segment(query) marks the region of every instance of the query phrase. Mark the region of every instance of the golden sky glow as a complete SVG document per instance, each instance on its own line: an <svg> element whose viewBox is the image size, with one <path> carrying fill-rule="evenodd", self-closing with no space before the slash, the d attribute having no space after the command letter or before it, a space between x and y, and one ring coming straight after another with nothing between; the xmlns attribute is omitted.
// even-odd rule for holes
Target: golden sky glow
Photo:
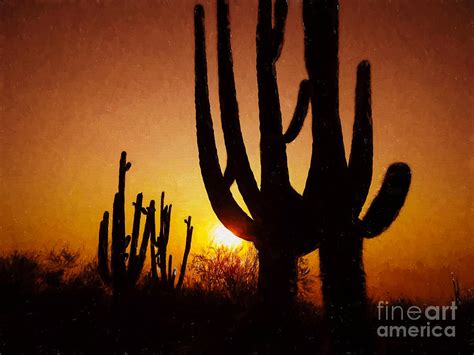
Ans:
<svg viewBox="0 0 474 355"><path fill-rule="evenodd" d="M242 245L243 240L236 236L221 224L217 223L212 229L210 235L212 242L218 246L224 246L229 248L234 249Z"/></svg>
<svg viewBox="0 0 474 355"><path fill-rule="evenodd" d="M128 211L135 194L142 191L146 200L159 197L162 190L166 191L166 200L173 203L172 249L181 253L185 237L184 217L191 213L195 227L194 252L209 244L217 221L210 207L199 171L195 133L193 53L193 0L167 1L96 1L87 1L71 4L54 1L2 5L1 117L1 181L0 250L46 248L68 244L92 254L96 246L99 220L103 211L112 207L120 152L125 149L133 165L127 177ZM406 1L341 1L340 38L340 110L347 152L351 137L356 66L361 59L368 59L372 62L374 130L374 176L369 202L378 189L385 169L394 161L408 162L413 171L412 187L405 206L393 226L377 239L366 242L365 259L370 290L375 294L445 297L451 296L450 272L456 272L463 287L474 287L474 258L472 196L473 154L472 25L473 2L432 0ZM236 80L244 138L255 175L259 179L258 127L255 55L256 0L231 0L231 17ZM284 49L277 67L284 124L288 124L294 107L299 81L305 77L300 1L291 1ZM211 100L222 163L225 157L218 115L215 14L214 1L205 1ZM311 133L307 124L300 136L288 149L291 180L299 191L303 188L310 160Z"/></svg>

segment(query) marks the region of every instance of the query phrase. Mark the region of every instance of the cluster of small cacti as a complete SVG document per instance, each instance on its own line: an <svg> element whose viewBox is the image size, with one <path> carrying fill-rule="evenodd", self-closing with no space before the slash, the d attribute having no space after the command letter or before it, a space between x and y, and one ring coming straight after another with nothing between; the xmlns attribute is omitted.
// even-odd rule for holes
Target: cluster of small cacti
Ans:
<svg viewBox="0 0 474 355"><path fill-rule="evenodd" d="M154 230L151 236L150 254L151 256L151 271L150 275L152 280L156 281L169 288L181 289L184 281L184 277L192 240L193 227L191 224L191 216L184 220L187 227L186 240L185 248L178 280L176 283L177 268L173 268L173 257L171 254L167 257L167 248L169 240L172 205L165 205L164 200L165 196L164 191L161 196L160 213L160 223L158 236Z"/></svg>
<svg viewBox="0 0 474 355"><path fill-rule="evenodd" d="M166 260L166 248L169 237L171 210L171 205L164 207L164 193L162 193L160 215L160 230L158 239L156 238L155 215L155 201L151 200L148 207L143 207L143 194L139 192L134 203L134 216L131 236L126 234L125 217L125 181L126 173L131 167L131 163L126 161L126 152L122 152L119 167L119 178L118 191L115 195L113 207L112 227L111 255L109 259L109 240L108 236L109 224L109 212L104 212L99 231L98 258L98 271L104 283L112 287L114 296L119 296L132 288L137 284L144 266L149 240L151 253L152 265L151 274L157 276L152 279L158 280L156 261L165 268L161 270L161 280L167 280L166 269L166 263L161 263L161 260ZM187 260L191 245L193 227L191 225L191 216L185 220L187 227L186 247L177 288L181 288L183 283ZM146 215L146 219L140 247L138 247L141 219L142 214ZM168 284L174 286L174 276L176 272L171 273L171 256L170 254L169 270L170 280Z"/></svg>

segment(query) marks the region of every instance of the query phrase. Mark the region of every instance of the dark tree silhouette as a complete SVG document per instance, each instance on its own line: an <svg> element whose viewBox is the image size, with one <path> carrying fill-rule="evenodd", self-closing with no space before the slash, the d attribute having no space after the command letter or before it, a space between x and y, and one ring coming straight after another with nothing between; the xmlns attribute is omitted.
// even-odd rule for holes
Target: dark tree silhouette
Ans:
<svg viewBox="0 0 474 355"><path fill-rule="evenodd" d="M334 0L303 0L303 15L305 38L305 58L309 81L302 80L294 115L287 131L283 134L275 66L281 52L287 9L287 1L275 0L272 25L272 0L260 0L257 29L257 69L261 144L261 188L259 189L252 173L241 134L233 71L227 0L217 0L219 86L221 117L227 153L227 166L223 174L218 160L208 95L204 23L204 10L199 4L195 9L195 95L197 135L201 172L213 210L224 225L241 238L255 243L260 255L259 292L263 301L273 306L290 303L295 294L296 258L320 247L320 261L323 295L328 320L336 349L359 346L367 340L366 312L367 300L362 254L363 239L377 236L390 226L404 203L410 185L411 175L409 167L403 163L392 164L388 170L381 188L364 217L359 217L371 183L373 154L370 76L370 64L365 60L359 65L357 73L355 118L350 159L346 162L338 109L338 2ZM286 154L286 144L294 140L302 128L307 112L309 99L312 107L312 127L313 139L311 163L304 192L301 196L290 186ZM229 187L235 180L251 214L251 218L236 204Z"/></svg>
<svg viewBox="0 0 474 355"><path fill-rule="evenodd" d="M136 284L143 268L145 260L148 243L150 236L151 230L154 229L155 204L154 200L150 200L150 205L146 209L142 207L143 199L143 194L139 193L136 198L132 234L126 236L125 225L125 208L124 204L125 196L125 179L126 173L131 167L131 163L126 161L126 152L122 152L119 167L119 178L118 191L115 195L113 207L111 253L110 264L109 268L108 245L108 235L109 215L108 211L104 212L103 219L100 224L98 252L98 265L99 273L104 283L112 286L115 300L117 300L132 287ZM147 215L140 249L137 255L141 215L142 213ZM130 254L127 253L127 249L130 244Z"/></svg>

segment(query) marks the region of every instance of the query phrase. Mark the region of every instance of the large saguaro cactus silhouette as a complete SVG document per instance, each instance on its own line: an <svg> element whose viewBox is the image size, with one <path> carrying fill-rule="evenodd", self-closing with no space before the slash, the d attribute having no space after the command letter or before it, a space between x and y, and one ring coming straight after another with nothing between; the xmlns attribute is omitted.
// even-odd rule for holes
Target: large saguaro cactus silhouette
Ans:
<svg viewBox="0 0 474 355"><path fill-rule="evenodd" d="M338 17L339 5L337 0L303 0L303 16L305 39L305 60L311 87L312 126L313 142L311 164L303 196L307 201L313 201L322 233L319 255L323 297L330 328L336 350L353 351L357 348L363 349L367 341L366 311L367 301L365 278L362 256L363 238L376 237L389 227L398 214L403 205L410 186L411 174L409 167L403 163L395 163L389 167L380 190L363 218L358 218L367 197L372 177L373 151L370 64L362 60L357 70L355 117L349 163L346 162L339 115L338 78Z"/></svg>
<svg viewBox="0 0 474 355"><path fill-rule="evenodd" d="M289 304L296 293L296 258L319 247L324 300L333 335L342 342L353 336L347 333L357 323L362 323L366 301L365 277L362 261L362 241L364 237L375 237L384 231L393 221L404 203L410 183L410 170L406 164L397 163L390 166L379 192L362 220L359 215L366 198L371 181L373 156L370 81L370 67L366 60L359 65L357 77L355 122L350 159L346 163L338 110L338 4L336 0L303 1L303 19L305 27L305 58L309 79L301 82L295 111L287 131L283 133L276 72L276 64L282 49L287 8L287 2L283 0L260 0L258 5L257 42L257 67L260 131L261 185L259 190L250 166L241 134L233 70L227 0L217 0L218 31L218 55L219 89L221 118L227 154L227 165L223 174L219 163L213 129L208 93L204 22L204 10L199 4L195 9L195 95L197 135L201 173L213 210L224 225L238 236L255 244L259 252L259 293L264 303L271 306ZM298 136L307 114L309 101L312 107L312 127L313 139L311 163L303 195L294 190L289 181L286 146ZM247 215L236 203L230 191L230 186L235 181L252 216Z"/></svg>
<svg viewBox="0 0 474 355"><path fill-rule="evenodd" d="M218 30L218 63L221 118L227 152L227 166L223 174L219 164L212 123L208 91L203 7L199 5L195 7L195 71L196 79L195 96L197 136L201 171L206 189L213 209L220 220L228 229L241 238L254 243L259 252L259 294L264 304L283 305L291 303L297 291L297 257L315 249L319 243L319 234L308 219L310 209L306 207L302 198L292 187L289 180L286 152L286 137L282 132L282 123L275 66L282 48L287 9L287 1L277 1L274 8L275 26L272 25L272 1L260 1L257 31L257 72L258 80L261 144L261 190L258 187L249 163L241 132L233 69L227 1L219 0L217 4ZM301 85L294 121L298 122L307 111L309 98L309 88L306 81ZM250 212L251 218L238 206L230 191L230 186L235 180Z"/></svg>

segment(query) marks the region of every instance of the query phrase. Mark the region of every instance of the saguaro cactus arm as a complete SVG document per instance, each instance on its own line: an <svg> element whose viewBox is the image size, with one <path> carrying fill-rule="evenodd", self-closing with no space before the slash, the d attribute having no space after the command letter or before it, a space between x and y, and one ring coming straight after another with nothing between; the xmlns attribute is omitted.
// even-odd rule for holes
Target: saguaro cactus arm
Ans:
<svg viewBox="0 0 474 355"><path fill-rule="evenodd" d="M381 188L368 210L361 223L363 234L366 238L372 238L379 235L388 228L398 215L405 201L410 186L411 178L411 172L409 167L404 163L393 163L388 169Z"/></svg>
<svg viewBox="0 0 474 355"><path fill-rule="evenodd" d="M351 205L353 219L357 220L368 193L372 178L373 154L373 143L371 97L371 88L370 65L368 61L364 61L359 64L357 72L355 118L354 122L351 152L348 166L352 197ZM405 163L395 163L390 166L388 170L380 191L372 203L366 215L359 225L362 229L362 237L371 238L379 235L388 228L395 219L404 203L410 186L411 176L410 168Z"/></svg>
<svg viewBox="0 0 474 355"><path fill-rule="evenodd" d="M244 143L240 126L238 104L236 94L231 44L230 39L230 32L228 2L225 0L219 0L217 4L218 32L218 62L219 84L219 92L221 119L227 153L227 163L226 172L224 176L229 182L231 181L228 177L231 173L236 180L240 191L245 202L249 208L250 212L254 218L259 216L260 203L259 201L260 193L255 178L251 169Z"/></svg>
<svg viewBox="0 0 474 355"><path fill-rule="evenodd" d="M256 230L253 221L238 205L234 199L223 177L218 158L210 109L207 79L207 66L205 44L204 19L204 11L201 5L196 5L195 10L195 89L196 123L200 165L204 183L213 209L220 221L230 230L244 239L250 241L255 241Z"/></svg>
<svg viewBox="0 0 474 355"><path fill-rule="evenodd" d="M307 80L303 80L300 84L297 101L296 107L291 121L284 135L284 139L285 143L290 143L296 139L302 128L307 115L311 92L311 83Z"/></svg>
<svg viewBox="0 0 474 355"><path fill-rule="evenodd" d="M288 5L286 0L282 1L283 0L276 0L274 7L274 17L275 23L272 34L273 59L275 63L279 58L282 50L284 39L284 34L286 22L288 11Z"/></svg>
<svg viewBox="0 0 474 355"><path fill-rule="evenodd" d="M370 65L368 61L364 61L359 64L357 71L355 112L351 150L348 166L352 193L352 214L355 218L358 216L367 197L372 179L373 153L373 136L372 121L371 98L371 86Z"/></svg>
<svg viewBox="0 0 474 355"><path fill-rule="evenodd" d="M275 64L282 45L284 24L286 20L287 8L287 0L276 0L275 11L275 23L279 27L272 28L272 0L260 0L258 6L257 37L257 69L259 114L261 139L260 143L261 157L261 182L262 192L285 192L291 190L286 152L286 147L282 131L282 121L277 80L276 75ZM275 51L275 45L280 49Z"/></svg>

